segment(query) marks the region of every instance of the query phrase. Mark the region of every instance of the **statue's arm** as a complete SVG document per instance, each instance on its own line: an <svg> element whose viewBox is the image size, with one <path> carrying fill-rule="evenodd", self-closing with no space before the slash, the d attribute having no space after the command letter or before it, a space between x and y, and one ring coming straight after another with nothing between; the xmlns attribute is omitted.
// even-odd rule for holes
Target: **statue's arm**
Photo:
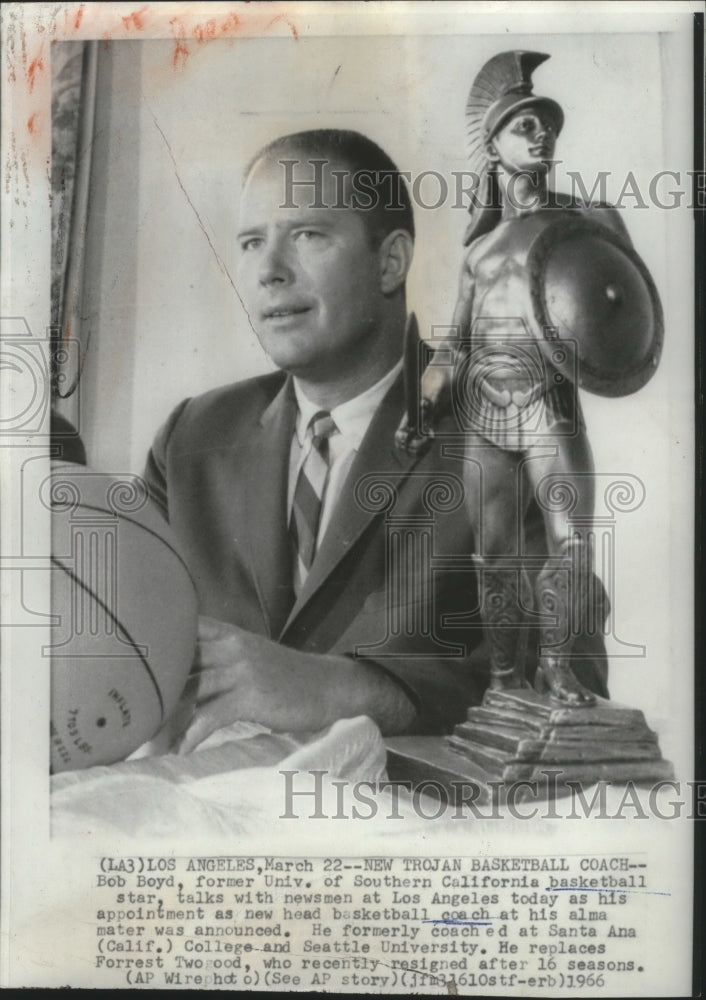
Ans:
<svg viewBox="0 0 706 1000"><path fill-rule="evenodd" d="M470 268L465 258L461 274L459 293L448 334L435 345L434 353L421 376L419 386L420 426L411 425L408 413L404 415L395 436L397 446L405 452L412 453L424 450L434 436L434 420L437 413L442 409L443 401L450 393L461 338L466 338L470 334L474 283Z"/></svg>
<svg viewBox="0 0 706 1000"><path fill-rule="evenodd" d="M464 260L459 283L459 292L452 319L452 326L457 332L458 337L466 338L470 337L475 283L473 273L467 256Z"/></svg>
<svg viewBox="0 0 706 1000"><path fill-rule="evenodd" d="M474 280L468 261L464 259L459 285L459 291L448 335L436 345L435 354L441 363L435 364L433 356L421 377L421 398L429 413L433 413L444 391L450 387L454 366L448 364L449 354L455 359L461 338L467 343L471 328L474 288Z"/></svg>

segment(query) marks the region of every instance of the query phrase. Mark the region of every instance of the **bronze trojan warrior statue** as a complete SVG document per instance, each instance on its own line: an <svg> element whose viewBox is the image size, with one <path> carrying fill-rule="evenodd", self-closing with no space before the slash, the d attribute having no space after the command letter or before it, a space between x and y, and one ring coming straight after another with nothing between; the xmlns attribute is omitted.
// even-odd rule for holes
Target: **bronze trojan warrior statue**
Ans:
<svg viewBox="0 0 706 1000"><path fill-rule="evenodd" d="M466 502L474 530L483 627L491 650L491 691L525 687L526 607L541 615L539 663L535 685L564 706L590 706L595 698L571 672L571 651L575 635L579 633L593 579L590 531L576 531L576 524L590 525L594 509L593 461L578 395L578 385L601 395L620 396L637 390L650 378L658 362L662 343L661 306L648 271L633 250L618 211L606 204L585 204L549 188L548 177L565 117L556 101L532 94L532 72L549 57L537 52L513 51L498 54L483 67L473 83L466 108L470 164L479 181L466 235L459 294L448 339L439 346L422 375L420 398L398 429L397 445L409 451L423 448L433 434L433 421L444 400L451 398L463 431ZM548 557L530 585L518 541L526 507L533 498L542 510ZM546 496L553 489L572 492L572 505L554 504ZM456 363L434 362L452 351Z"/></svg>

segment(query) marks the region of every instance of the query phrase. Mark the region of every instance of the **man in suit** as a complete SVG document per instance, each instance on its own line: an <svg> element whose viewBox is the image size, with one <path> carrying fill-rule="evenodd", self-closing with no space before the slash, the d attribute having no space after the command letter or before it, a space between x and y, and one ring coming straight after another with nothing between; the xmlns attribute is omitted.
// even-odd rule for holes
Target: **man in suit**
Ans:
<svg viewBox="0 0 706 1000"><path fill-rule="evenodd" d="M339 718L367 714L385 734L446 732L463 717L467 705L479 702L486 684L472 562L473 540L463 508L462 449L443 448L444 430L455 431L450 413L426 455L402 455L393 440L404 406L401 364L406 317L405 282L412 258L414 226L408 192L393 163L378 146L356 132L318 130L277 139L256 156L247 170L239 210L237 287L259 341L280 370L185 401L162 428L149 455L146 474L154 498L179 536L197 588L203 618L199 637L197 710L183 745L188 749L221 725L240 719L258 721L280 731L316 731Z"/></svg>

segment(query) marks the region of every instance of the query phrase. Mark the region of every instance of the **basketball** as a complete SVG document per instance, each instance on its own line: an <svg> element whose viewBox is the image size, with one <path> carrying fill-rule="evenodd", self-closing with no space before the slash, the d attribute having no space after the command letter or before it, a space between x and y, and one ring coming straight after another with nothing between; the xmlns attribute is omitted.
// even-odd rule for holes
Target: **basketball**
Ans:
<svg viewBox="0 0 706 1000"><path fill-rule="evenodd" d="M51 641L44 651L51 661L51 768L53 773L121 761L154 735L175 709L193 663L197 632L197 602L194 586L172 530L149 499L146 485L137 475L111 476L75 464L56 461L39 494L51 513Z"/></svg>

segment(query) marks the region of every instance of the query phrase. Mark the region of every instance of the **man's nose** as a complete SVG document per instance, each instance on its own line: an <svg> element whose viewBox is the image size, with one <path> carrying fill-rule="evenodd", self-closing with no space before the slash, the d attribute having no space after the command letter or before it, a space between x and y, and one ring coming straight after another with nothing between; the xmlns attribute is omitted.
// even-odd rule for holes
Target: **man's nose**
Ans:
<svg viewBox="0 0 706 1000"><path fill-rule="evenodd" d="M264 249L260 259L259 278L261 284L266 285L273 283L287 283L292 280L293 272L287 257L286 251L279 240L272 240Z"/></svg>

